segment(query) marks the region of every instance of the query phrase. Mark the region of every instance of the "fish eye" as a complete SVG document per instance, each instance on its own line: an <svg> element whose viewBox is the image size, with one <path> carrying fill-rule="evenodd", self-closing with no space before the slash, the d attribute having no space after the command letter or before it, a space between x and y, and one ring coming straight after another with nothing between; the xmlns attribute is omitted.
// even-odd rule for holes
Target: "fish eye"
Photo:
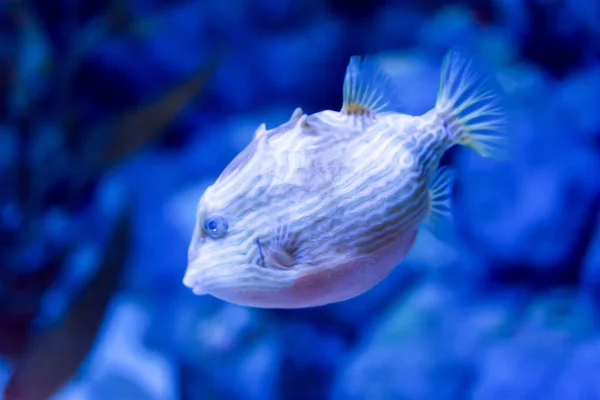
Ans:
<svg viewBox="0 0 600 400"><path fill-rule="evenodd" d="M224 236L227 232L228 228L228 224L226 219L219 216L211 217L205 219L202 226L205 233L212 238L219 238Z"/></svg>

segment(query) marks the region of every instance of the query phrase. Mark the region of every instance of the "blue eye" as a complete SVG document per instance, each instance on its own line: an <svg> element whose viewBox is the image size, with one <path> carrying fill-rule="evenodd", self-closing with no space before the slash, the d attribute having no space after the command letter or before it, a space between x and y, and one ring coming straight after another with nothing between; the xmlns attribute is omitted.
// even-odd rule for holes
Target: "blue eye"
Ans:
<svg viewBox="0 0 600 400"><path fill-rule="evenodd" d="M213 238L219 238L223 236L227 233L228 228L228 224L226 220L222 217L216 216L218 217L211 217L204 220L203 225L203 229L205 233L209 236Z"/></svg>

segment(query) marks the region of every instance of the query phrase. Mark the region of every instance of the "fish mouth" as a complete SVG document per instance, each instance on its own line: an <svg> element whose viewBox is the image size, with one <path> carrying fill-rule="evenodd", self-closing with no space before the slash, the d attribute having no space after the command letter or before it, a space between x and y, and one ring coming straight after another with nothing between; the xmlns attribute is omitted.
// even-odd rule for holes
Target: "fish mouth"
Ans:
<svg viewBox="0 0 600 400"><path fill-rule="evenodd" d="M185 274L184 278L183 279L183 283L186 287L190 288L195 295L203 295L208 294L208 292L200 283L196 276L192 274Z"/></svg>

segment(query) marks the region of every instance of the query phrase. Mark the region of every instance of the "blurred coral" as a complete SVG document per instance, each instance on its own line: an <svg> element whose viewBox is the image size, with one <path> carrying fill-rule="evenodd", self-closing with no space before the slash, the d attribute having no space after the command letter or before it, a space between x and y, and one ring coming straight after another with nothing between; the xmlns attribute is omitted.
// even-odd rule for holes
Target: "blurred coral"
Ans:
<svg viewBox="0 0 600 400"><path fill-rule="evenodd" d="M586 0L415 1L155 0L84 1L60 0L35 1L13 0L0 4L0 114L0 382L7 399L240 399L497 399L600 399L600 383L598 379L600 264L600 113L600 3ZM458 170L454 201L462 248L452 249L423 233L409 257L383 283L356 299L324 307L294 311L249 309L190 294L181 283L199 195L250 139L260 122L272 127L285 121L297 106L308 112L341 107L343 71L351 54L374 54L397 83L407 114L426 112L435 100L441 56L453 45L469 48L489 66L505 93L511 116L512 158L504 163L490 162L458 148L442 160Z"/></svg>

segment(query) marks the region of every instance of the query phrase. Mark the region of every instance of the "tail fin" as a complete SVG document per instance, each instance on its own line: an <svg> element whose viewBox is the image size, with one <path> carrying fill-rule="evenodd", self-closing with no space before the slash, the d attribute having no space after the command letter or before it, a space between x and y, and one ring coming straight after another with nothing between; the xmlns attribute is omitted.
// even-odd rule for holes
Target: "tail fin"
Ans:
<svg viewBox="0 0 600 400"><path fill-rule="evenodd" d="M445 119L445 124L452 137L456 138L457 143L470 148L484 157L501 159L506 157L506 139L503 134L506 127L507 119L503 108L500 103L499 91L490 87L492 82L479 75L475 69L472 61L462 56L456 51L451 51L446 55L442 68L440 85L436 105L437 109Z"/></svg>

